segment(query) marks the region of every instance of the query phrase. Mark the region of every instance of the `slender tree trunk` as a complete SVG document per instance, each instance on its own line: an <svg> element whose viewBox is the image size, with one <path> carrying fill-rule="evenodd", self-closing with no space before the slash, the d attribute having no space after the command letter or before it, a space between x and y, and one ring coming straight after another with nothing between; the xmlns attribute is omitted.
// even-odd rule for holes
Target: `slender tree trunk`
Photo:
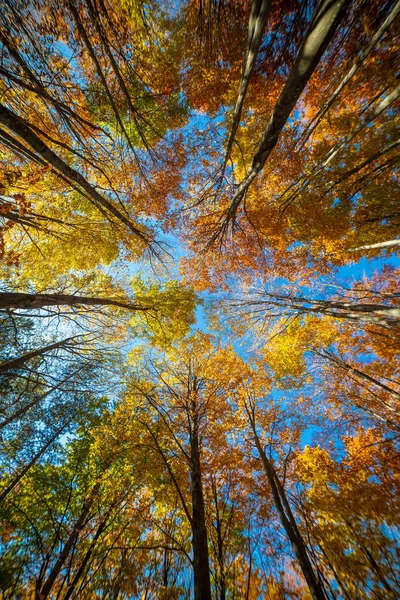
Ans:
<svg viewBox="0 0 400 600"><path fill-rule="evenodd" d="M168 552L166 548L164 548L163 555L163 586L166 590L168 587Z"/></svg>
<svg viewBox="0 0 400 600"><path fill-rule="evenodd" d="M109 515L107 514L105 518L101 522L98 527L90 545L83 559L81 564L74 577L72 581L68 586L65 594L63 600L68 600L71 596L75 589L77 584L81 578L88 563L95 547L98 539L104 530L106 526Z"/></svg>
<svg viewBox="0 0 400 600"><path fill-rule="evenodd" d="M384 34L390 27L400 12L400 2L398 1L378 30L371 39L369 44L354 63L348 72L342 80L329 99L321 108L311 121L302 136L301 148L313 132L329 109L338 97L344 88L362 65Z"/></svg>
<svg viewBox="0 0 400 600"><path fill-rule="evenodd" d="M47 166L47 163L27 148L16 139L7 132L0 128L0 138L2 141L13 153L18 155L25 159L31 160L37 164L44 166Z"/></svg>
<svg viewBox="0 0 400 600"><path fill-rule="evenodd" d="M143 143L147 150L150 152L151 150L138 119L139 114L132 103L131 97L129 91L121 74L120 70L111 50L107 37L104 31L95 8L92 4L91 0L86 0L86 4L88 8L91 19L101 40L104 53L108 56L110 63L119 83L120 88L123 93L138 132Z"/></svg>
<svg viewBox="0 0 400 600"><path fill-rule="evenodd" d="M10 494L15 487L32 467L41 457L47 450L57 439L61 434L63 430L65 430L69 423L68 423L57 430L53 436L49 439L39 452L34 455L34 456L29 462L14 479L0 494L0 503Z"/></svg>
<svg viewBox="0 0 400 600"><path fill-rule="evenodd" d="M349 372L362 379L371 383L380 389L384 392L387 393L397 400L400 400L400 393L396 391L382 383L380 381L347 363L341 359L328 352L319 352L314 349L314 353L325 359L329 360L344 370Z"/></svg>
<svg viewBox="0 0 400 600"><path fill-rule="evenodd" d="M0 430L27 412L31 408L43 400L52 393L58 389L66 382L76 375L76 374L83 369L79 368L70 375L65 378L55 386L51 387L48 391L41 395L36 397L32 401L25 405L10 416L0 423Z"/></svg>
<svg viewBox="0 0 400 600"><path fill-rule="evenodd" d="M28 361L38 356L41 356L55 349L59 348L68 344L68 343L76 338L76 336L73 336L60 341L41 348L36 350L31 351L19 357L0 363L0 373L4 373L10 370L14 370L18 369Z"/></svg>
<svg viewBox="0 0 400 600"><path fill-rule="evenodd" d="M76 25L77 29L89 55L95 67L98 76L102 84L115 116L119 126L121 129L128 145L134 154L140 168L140 166L136 156L135 149L132 144L130 138L120 114L112 93L109 88L107 81L92 45L86 32L85 26L81 19L74 0L69 0L68 4ZM96 16L94 19L94 23L96 26ZM90 9L89 4L88 7Z"/></svg>
<svg viewBox="0 0 400 600"><path fill-rule="evenodd" d="M383 304L361 303L356 303L340 301L309 300L305 298L299 300L293 299L288 299L286 304L283 299L282 304L288 307L292 307L300 313L317 313L322 314L336 318L363 321L373 324L388 326L400 326L400 307L387 306ZM308 302L312 306L307 306Z"/></svg>
<svg viewBox="0 0 400 600"><path fill-rule="evenodd" d="M65 562L69 555L72 548L76 542L85 524L96 495L100 487L99 481L93 488L89 497L83 506L80 514L68 538L61 551L57 560L38 595L37 600L45 600L48 596Z"/></svg>
<svg viewBox="0 0 400 600"><path fill-rule="evenodd" d="M329 164L338 154L342 150L360 133L389 108L393 103L397 101L400 96L400 86L398 86L387 96L385 96L383 100L364 117L361 120L358 126L340 141L335 144L327 153L321 161L311 166L310 173L307 177L301 176L297 181L293 183L281 194L280 199L292 188L299 186L297 190L292 193L292 195L283 202L284 210L310 185L311 181L317 177ZM378 97L383 95L386 89L380 93Z"/></svg>
<svg viewBox="0 0 400 600"><path fill-rule="evenodd" d="M139 311L148 311L152 308L126 303L115 299L81 296L70 294L41 294L19 293L0 292L0 309L21 309L25 310L34 309L40 309L49 306L70 306L70 307L82 305L89 306L114 306L124 308L128 310Z"/></svg>
<svg viewBox="0 0 400 600"><path fill-rule="evenodd" d="M246 52L244 60L242 73L237 100L234 109L231 128L227 144L222 172L223 177L232 149L234 140L240 121L243 105L260 46L270 10L272 2L271 0L253 0L249 20Z"/></svg>
<svg viewBox="0 0 400 600"><path fill-rule="evenodd" d="M224 543L222 531L222 525L221 521L219 508L218 503L218 498L217 489L213 477L211 476L212 489L214 498L215 509L216 517L216 522L215 527L217 535L217 556L219 568L219 600L225 600L226 596L226 581L224 559ZM215 576L216 581L218 576Z"/></svg>
<svg viewBox="0 0 400 600"><path fill-rule="evenodd" d="M288 78L274 109L271 117L250 167L244 179L238 187L231 201L227 216L228 220L234 219L238 207L251 183L262 169L268 157L274 148L288 118L332 38L351 0L321 0L313 16Z"/></svg>
<svg viewBox="0 0 400 600"><path fill-rule="evenodd" d="M98 207L102 207L107 212L125 225L139 238L148 245L148 237L135 226L126 215L122 213L107 199L100 194L93 185L88 182L80 173L71 167L61 158L51 150L37 134L33 131L25 120L2 104L0 104L0 122L21 139L37 154L59 174L64 178L83 189L94 204Z"/></svg>
<svg viewBox="0 0 400 600"><path fill-rule="evenodd" d="M67 114L82 125L88 126L92 130L97 130L102 132L103 134L108 135L103 129L85 119L60 100L54 98L36 77L26 62L21 55L11 44L8 38L0 31L0 39L14 60L23 70L33 85L30 85L27 80L16 77L15 73L10 72L1 67L0 72L3 76L13 81L22 87L40 96L51 103L55 108L67 126L78 139L80 139L75 129L66 114Z"/></svg>
<svg viewBox="0 0 400 600"><path fill-rule="evenodd" d="M307 552L306 546L299 531L283 488L272 464L268 459L265 452L260 443L256 430L254 420L249 416L250 423L253 433L254 440L263 465L264 471L268 480L277 512L288 537L301 569L308 586L311 596L315 600L326 600L326 595L322 587L315 574Z"/></svg>
<svg viewBox="0 0 400 600"><path fill-rule="evenodd" d="M349 249L349 251L353 251L354 252L364 250L375 249L386 248L400 245L400 238L398 239L388 240L388 241L361 246L354 248Z"/></svg>
<svg viewBox="0 0 400 600"><path fill-rule="evenodd" d="M375 325L382 325L388 327L400 327L400 307L396 306L389 306L384 304L347 302L339 300L319 300L306 298L302 297L298 298L289 296L270 294L266 293L267 299L245 302L242 305L252 307L253 306L259 309L264 307L277 307L285 309L289 309L298 314L313 313L329 316L338 319L344 319L362 321Z"/></svg>
<svg viewBox="0 0 400 600"><path fill-rule="evenodd" d="M211 600L211 589L208 544L205 516L205 510L202 483L200 455L200 451L197 408L194 400L193 405L193 426L191 436L191 474L192 496L192 519L191 523L192 529L193 558L194 580L194 600Z"/></svg>

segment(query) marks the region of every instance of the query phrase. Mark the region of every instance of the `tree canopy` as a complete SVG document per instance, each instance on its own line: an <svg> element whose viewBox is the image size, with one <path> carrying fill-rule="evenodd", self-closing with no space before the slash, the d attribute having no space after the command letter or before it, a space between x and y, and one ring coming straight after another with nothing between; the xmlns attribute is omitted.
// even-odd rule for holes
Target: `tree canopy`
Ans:
<svg viewBox="0 0 400 600"><path fill-rule="evenodd" d="M2 600L381 600L400 597L399 543L400 343L399 78L400 0L148 0L3 0L0 21L0 589Z"/></svg>

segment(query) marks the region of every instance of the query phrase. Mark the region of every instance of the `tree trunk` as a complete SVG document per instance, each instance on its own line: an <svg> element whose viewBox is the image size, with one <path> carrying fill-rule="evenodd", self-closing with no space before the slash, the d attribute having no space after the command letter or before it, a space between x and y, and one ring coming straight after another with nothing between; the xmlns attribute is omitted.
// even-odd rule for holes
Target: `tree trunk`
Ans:
<svg viewBox="0 0 400 600"><path fill-rule="evenodd" d="M310 173L307 177L301 176L297 181L293 183L281 194L280 199L284 196L288 190L299 185L298 189L288 198L284 202L284 210L309 186L311 181L321 173L329 164L337 154L347 146L362 130L366 128L383 113L400 97L400 86L397 86L389 95L384 97L382 101L364 117L361 120L358 126L340 141L335 144L327 153L323 159L319 163L315 163L310 169ZM378 98L386 92L385 88L378 96Z"/></svg>
<svg viewBox="0 0 400 600"><path fill-rule="evenodd" d="M108 135L107 132L98 126L88 121L82 116L77 113L67 105L61 101L53 97L37 78L21 55L11 44L8 38L0 31L0 39L16 63L20 66L27 76L27 78L19 78L13 73L6 70L0 66L0 73L6 78L11 80L21 87L35 93L51 103L67 126L78 139L80 139L74 127L69 119L66 115L67 114L80 124L88 127L92 130L97 130L102 132L103 134ZM33 85L28 84L27 79L31 81Z"/></svg>
<svg viewBox="0 0 400 600"><path fill-rule="evenodd" d="M76 335L65 339L61 341L57 342L36 350L31 351L19 357L0 363L0 373L4 373L10 370L18 369L26 362L30 360L35 357L43 355L50 351L66 345L72 340L76 339Z"/></svg>
<svg viewBox="0 0 400 600"><path fill-rule="evenodd" d="M395 239L391 240L388 240L388 241L365 245L354 248L349 249L349 251L355 252L357 251L373 249L377 249L391 247L400 245L400 239Z"/></svg>
<svg viewBox="0 0 400 600"><path fill-rule="evenodd" d="M222 171L221 180L224 175L225 169L231 153L234 140L240 121L243 105L259 49L261 44L265 26L267 21L272 2L271 0L253 0L249 20L248 29L247 46L237 100L234 109L231 128L227 144Z"/></svg>
<svg viewBox="0 0 400 600"><path fill-rule="evenodd" d="M262 169L275 146L286 122L333 36L351 0L321 0L313 16L288 78L275 107L251 165L244 179L238 187L232 199L227 215L227 220L233 220L238 207L251 183Z"/></svg>
<svg viewBox="0 0 400 600"><path fill-rule="evenodd" d="M400 393L386 385L382 383L378 380L371 376L350 365L341 359L328 352L321 353L315 350L313 352L323 358L329 360L344 370L349 372L362 379L371 383L380 389L384 392L389 394L395 399L399 401L400 399Z"/></svg>
<svg viewBox="0 0 400 600"><path fill-rule="evenodd" d="M212 476L211 477L211 481L215 507L215 527L217 535L217 557L219 569L219 574L215 573L214 577L219 589L219 600L226 600L226 581L224 559L224 542L222 530L222 523L218 503L218 495L216 485Z"/></svg>
<svg viewBox="0 0 400 600"><path fill-rule="evenodd" d="M85 525L85 522L89 514L90 509L94 501L96 495L100 487L100 481L93 488L89 497L83 506L80 514L69 536L60 553L58 558L37 597L37 600L45 600L48 596L62 568L64 563L68 557L72 548L77 540L81 531Z"/></svg>
<svg viewBox="0 0 400 600"><path fill-rule="evenodd" d="M400 12L400 2L398 1L381 26L371 39L369 44L352 66L346 75L342 80L329 99L321 108L311 121L302 136L302 142L300 148L301 149L309 138L320 122L326 113L335 101L341 92L362 65L379 41L382 36L389 28Z"/></svg>
<svg viewBox="0 0 400 600"><path fill-rule="evenodd" d="M202 484L200 457L200 452L197 407L194 400L192 406L193 422L193 426L191 434L191 472L192 498L192 518L191 522L192 530L193 558L194 580L194 600L211 600L211 588L207 532L206 528L204 500Z"/></svg>
<svg viewBox="0 0 400 600"><path fill-rule="evenodd" d="M134 311L148 311L152 308L127 303L108 298L88 297L69 294L41 294L19 293L0 292L0 309L21 309L25 310L34 309L40 309L49 306L70 306L70 307L82 305L93 306L114 306L123 308Z"/></svg>
<svg viewBox="0 0 400 600"><path fill-rule="evenodd" d="M49 390L40 396L38 396L0 423L0 430L24 414L31 408L43 400L52 393L58 389L67 381L77 374L82 369L80 368L75 371Z"/></svg>
<svg viewBox="0 0 400 600"><path fill-rule="evenodd" d="M299 531L283 488L272 464L268 459L265 452L260 443L258 436L256 432L254 420L249 417L255 443L263 465L264 470L268 480L277 512L288 537L301 569L308 586L311 596L313 600L326 600L326 595L322 587L315 574L307 552L306 546Z"/></svg>
<svg viewBox="0 0 400 600"><path fill-rule="evenodd" d="M77 584L81 578L88 563L95 547L98 539L104 530L108 520L109 514L108 513L104 519L101 522L98 527L90 545L83 559L81 564L74 577L72 581L68 586L65 594L63 600L68 600L71 596L75 589Z"/></svg>
<svg viewBox="0 0 400 600"><path fill-rule="evenodd" d="M265 295L270 299L255 301L246 303L250 306L262 307L263 305L290 309L296 314L313 313L321 314L335 318L362 321L375 325L381 325L389 327L400 327L400 307L396 306L389 306L384 304L366 303L358 303L349 301L333 300L319 300L306 298L302 297L298 298L289 296L270 294Z"/></svg>
<svg viewBox="0 0 400 600"><path fill-rule="evenodd" d="M87 194L95 206L100 206L130 229L135 235L148 245L148 237L142 232L122 213L107 199L100 194L80 173L71 167L61 158L52 151L37 134L33 131L25 120L0 103L0 123L1 123L25 142L48 164L59 174L64 178L82 188Z"/></svg>
<svg viewBox="0 0 400 600"><path fill-rule="evenodd" d="M0 503L8 496L25 475L31 468L41 457L46 451L56 440L62 432L67 427L69 423L65 424L55 432L55 433L41 449L29 462L7 487L0 494Z"/></svg>

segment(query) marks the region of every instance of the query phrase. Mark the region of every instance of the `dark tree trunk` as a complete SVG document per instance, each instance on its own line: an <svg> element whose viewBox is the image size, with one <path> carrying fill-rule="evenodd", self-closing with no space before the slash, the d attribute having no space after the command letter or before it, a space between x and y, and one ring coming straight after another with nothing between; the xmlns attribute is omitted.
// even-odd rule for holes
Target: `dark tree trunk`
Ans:
<svg viewBox="0 0 400 600"><path fill-rule="evenodd" d="M309 589L311 596L313 600L326 600L326 595L320 582L315 574L307 552L306 546L303 540L295 520L284 490L280 482L273 465L262 447L256 432L254 420L250 419L250 423L252 428L255 443L262 462L263 467L269 483L275 506L282 524L285 530Z"/></svg>
<svg viewBox="0 0 400 600"><path fill-rule="evenodd" d="M88 297L69 294L41 294L19 293L0 292L0 309L21 309L25 310L34 309L40 309L49 306L70 306L70 307L82 305L93 306L114 306L123 308L134 311L144 311L151 310L151 308L127 303L121 301L108 298Z"/></svg>
<svg viewBox="0 0 400 600"><path fill-rule="evenodd" d="M83 369L79 368L70 375L65 378L60 382L51 388L43 394L38 396L1 422L0 425L0 430L27 412L31 408L43 400L52 393L58 389L66 382L76 375L76 374Z"/></svg>
<svg viewBox="0 0 400 600"><path fill-rule="evenodd" d="M37 597L37 600L45 600L48 596L65 562L85 525L88 515L97 493L100 487L100 483L97 483L93 488L89 497L83 506L80 514L71 532L60 553L58 558L44 584Z"/></svg>
<svg viewBox="0 0 400 600"><path fill-rule="evenodd" d="M194 400L192 408L193 424L191 435L191 473L192 495L192 518L191 522L192 530L193 558L194 580L194 600L211 600L211 589L208 544L205 516L205 511L201 471L197 405Z"/></svg>
<svg viewBox="0 0 400 600"><path fill-rule="evenodd" d="M0 373L4 373L9 371L18 369L28 361L38 356L41 356L52 350L59 348L68 344L70 341L75 339L75 337L70 337L63 340L54 343L36 350L31 351L19 357L0 363Z"/></svg>
<svg viewBox="0 0 400 600"><path fill-rule="evenodd" d="M90 559L98 539L104 530L106 526L109 514L104 518L101 522L98 527L90 545L83 559L81 564L74 577L72 581L68 586L63 600L68 600L71 596L75 589L77 584L81 578Z"/></svg>
<svg viewBox="0 0 400 600"><path fill-rule="evenodd" d="M361 379L372 384L384 392L388 394L398 401L400 400L400 393L386 385L380 382L380 381L347 363L341 359L328 352L319 352L314 349L314 354L326 359L337 365L337 366Z"/></svg>
<svg viewBox="0 0 400 600"><path fill-rule="evenodd" d="M68 424L66 424L59 428L55 433L37 453L33 457L28 463L21 471L13 480L0 494L0 503L8 496L25 475L36 463L47 450L57 439L66 428Z"/></svg>
<svg viewBox="0 0 400 600"><path fill-rule="evenodd" d="M237 209L251 183L264 166L267 159L274 148L285 124L300 96L312 75L335 32L351 0L321 0L314 14L285 85L275 106L271 117L250 167L244 179L238 187L232 199L228 212L228 219L234 219Z"/></svg>

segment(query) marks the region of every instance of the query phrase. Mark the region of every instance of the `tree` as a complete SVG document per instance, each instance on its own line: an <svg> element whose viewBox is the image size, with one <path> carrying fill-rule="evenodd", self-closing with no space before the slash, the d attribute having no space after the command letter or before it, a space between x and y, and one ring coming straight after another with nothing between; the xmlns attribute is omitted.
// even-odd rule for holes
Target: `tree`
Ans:
<svg viewBox="0 0 400 600"><path fill-rule="evenodd" d="M399 0L190 0L178 3L131 0L4 0L0 17L0 502L0 586L2 599L94 600L191 600L283 600L374 600L399 596L398 469L400 419L399 348L398 69Z"/></svg>

